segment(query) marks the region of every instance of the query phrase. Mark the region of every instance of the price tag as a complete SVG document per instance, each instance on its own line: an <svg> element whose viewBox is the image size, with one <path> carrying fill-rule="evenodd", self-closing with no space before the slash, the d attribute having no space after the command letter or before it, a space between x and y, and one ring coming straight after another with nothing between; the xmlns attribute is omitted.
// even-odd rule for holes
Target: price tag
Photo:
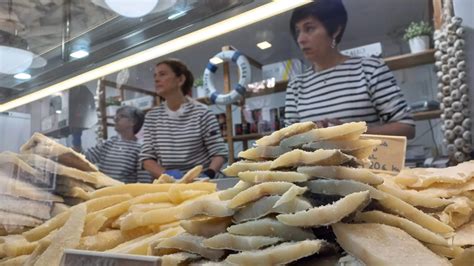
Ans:
<svg viewBox="0 0 474 266"><path fill-rule="evenodd" d="M81 266L85 265L92 266L157 266L161 265L161 261L159 257L153 256L146 256L123 254L118 254L101 252L81 250L70 249L66 249L60 265L63 266Z"/></svg>
<svg viewBox="0 0 474 266"><path fill-rule="evenodd" d="M381 145L377 146L372 153L369 158L371 164L367 168L377 172L398 172L404 168L407 141L406 137L397 136L377 135L371 135L365 134L360 137L363 139L377 139L382 141Z"/></svg>

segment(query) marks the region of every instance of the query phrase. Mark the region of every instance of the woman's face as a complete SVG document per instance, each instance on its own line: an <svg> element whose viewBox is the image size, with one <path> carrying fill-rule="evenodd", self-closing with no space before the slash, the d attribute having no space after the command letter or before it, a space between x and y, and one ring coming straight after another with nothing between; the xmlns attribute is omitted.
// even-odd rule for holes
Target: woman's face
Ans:
<svg viewBox="0 0 474 266"><path fill-rule="evenodd" d="M134 120L124 112L117 112L114 118L115 126L115 130L120 133L123 133L130 129L134 130L133 129L134 125Z"/></svg>
<svg viewBox="0 0 474 266"><path fill-rule="evenodd" d="M332 49L331 46L333 39L328 33L326 29L320 21L313 17L308 17L295 24L295 28L297 42L305 57L307 59L315 63L321 56L326 54Z"/></svg>
<svg viewBox="0 0 474 266"><path fill-rule="evenodd" d="M155 67L154 79L155 83L155 89L157 94L165 99L171 95L177 94L182 94L181 89L180 89L186 79L183 75L177 76L170 67L166 64L160 64Z"/></svg>

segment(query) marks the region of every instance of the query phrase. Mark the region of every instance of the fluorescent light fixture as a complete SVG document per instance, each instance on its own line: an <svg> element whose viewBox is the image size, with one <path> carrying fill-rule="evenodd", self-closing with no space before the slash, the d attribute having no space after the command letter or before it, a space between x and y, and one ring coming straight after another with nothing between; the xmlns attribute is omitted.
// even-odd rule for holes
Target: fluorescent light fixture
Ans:
<svg viewBox="0 0 474 266"><path fill-rule="evenodd" d="M188 12L186 11L181 11L176 13L175 13L169 16L168 19L169 20L174 20L185 15Z"/></svg>
<svg viewBox="0 0 474 266"><path fill-rule="evenodd" d="M32 93L0 105L0 112L6 111L40 99L85 83L116 72L122 69L128 68L185 48L221 35L228 32L244 27L265 19L295 8L307 3L311 2L311 0L295 0L291 1L283 0L275 0L269 3L208 26L148 49L91 70Z"/></svg>
<svg viewBox="0 0 474 266"><path fill-rule="evenodd" d="M220 64L224 62L223 60L217 57L212 57L209 61L213 64L215 65Z"/></svg>
<svg viewBox="0 0 474 266"><path fill-rule="evenodd" d="M56 112L55 110L56 114L61 114L62 112L62 110L56 110Z"/></svg>
<svg viewBox="0 0 474 266"><path fill-rule="evenodd" d="M83 58L88 56L89 54L89 52L85 50L81 50L83 49L79 50L78 50L71 53L70 56L77 59Z"/></svg>
<svg viewBox="0 0 474 266"><path fill-rule="evenodd" d="M105 3L115 12L122 16L134 18L141 17L149 13L154 9L158 2L158 0L105 0Z"/></svg>
<svg viewBox="0 0 474 266"><path fill-rule="evenodd" d="M25 73L21 72L23 73L18 73L14 75L14 78L17 79L22 80L26 80L31 79L31 75L29 73Z"/></svg>
<svg viewBox="0 0 474 266"><path fill-rule="evenodd" d="M268 48L272 47L272 44L266 41L265 41L258 43L257 46L259 48L262 50L268 49Z"/></svg>
<svg viewBox="0 0 474 266"><path fill-rule="evenodd" d="M26 50L8 46L0 45L0 73L11 75L25 71L29 68L33 61L34 54L31 52Z"/></svg>

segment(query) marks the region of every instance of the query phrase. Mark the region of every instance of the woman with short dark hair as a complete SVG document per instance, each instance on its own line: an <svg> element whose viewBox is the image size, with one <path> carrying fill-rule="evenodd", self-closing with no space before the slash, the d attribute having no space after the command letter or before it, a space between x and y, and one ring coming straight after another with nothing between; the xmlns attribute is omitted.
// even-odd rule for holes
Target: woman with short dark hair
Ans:
<svg viewBox="0 0 474 266"><path fill-rule="evenodd" d="M401 135L413 139L415 132L414 123L408 106L392 73L381 59L375 58L349 57L339 53L338 46L343 36L347 22L347 12L341 0L318 0L294 10L290 20L290 28L294 38L307 60L311 62L312 66L302 74L297 76L289 83L286 94L285 123L289 125L297 122L314 121L320 126L357 121L366 121L369 127L367 134Z"/></svg>
<svg viewBox="0 0 474 266"><path fill-rule="evenodd" d="M146 116L144 126L144 141L140 159L143 163L143 167L156 178L167 171L177 171L183 173L198 165L202 165L205 169L204 174L213 179L225 162L227 155L227 149L224 142L216 119L208 107L187 96L191 91L194 79L192 74L183 62L173 59L169 59L156 64L154 76L156 93L165 101L160 105L150 110Z"/></svg>

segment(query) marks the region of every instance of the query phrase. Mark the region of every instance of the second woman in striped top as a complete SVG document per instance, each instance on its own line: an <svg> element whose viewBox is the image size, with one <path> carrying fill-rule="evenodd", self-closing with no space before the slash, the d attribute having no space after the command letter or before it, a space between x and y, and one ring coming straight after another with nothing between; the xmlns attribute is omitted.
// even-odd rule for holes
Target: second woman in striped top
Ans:
<svg viewBox="0 0 474 266"><path fill-rule="evenodd" d="M224 142L215 116L206 106L194 100L187 96L191 90L194 79L191 73L183 63L177 60L166 60L157 64L155 68L155 85L157 94L166 100L161 104L147 113L144 125L144 141L140 157L144 168L157 178L167 170L177 170L185 172L198 165L203 165L205 174L213 179L227 159L227 148Z"/></svg>

